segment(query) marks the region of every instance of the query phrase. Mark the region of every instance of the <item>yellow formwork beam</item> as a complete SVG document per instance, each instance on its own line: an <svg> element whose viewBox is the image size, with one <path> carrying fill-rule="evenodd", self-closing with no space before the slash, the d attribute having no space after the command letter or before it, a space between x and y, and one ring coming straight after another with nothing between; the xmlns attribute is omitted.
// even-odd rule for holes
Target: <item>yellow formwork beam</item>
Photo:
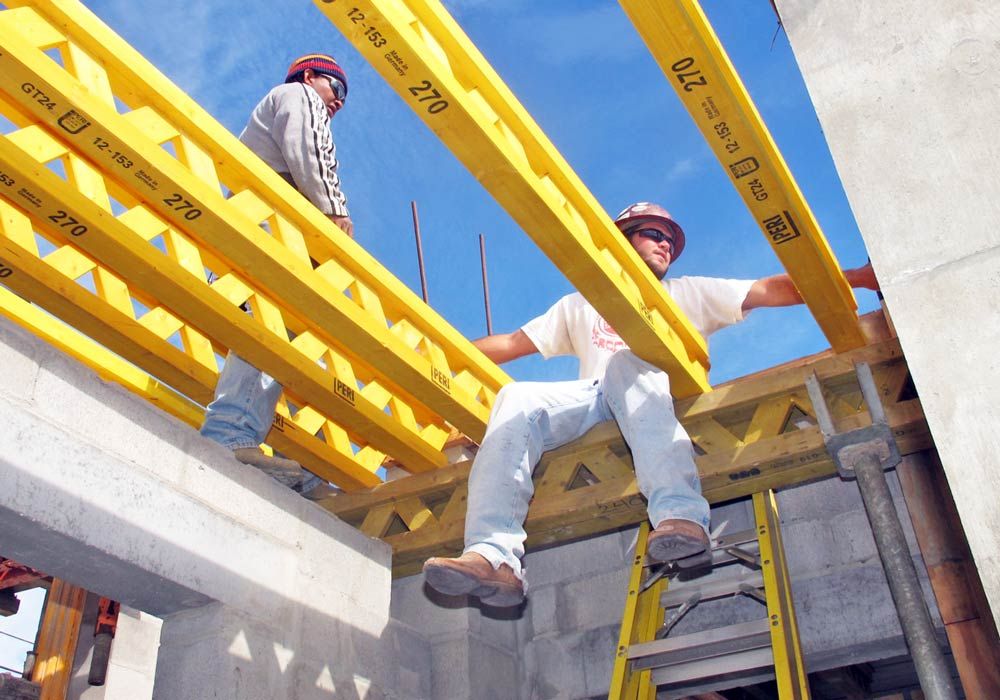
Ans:
<svg viewBox="0 0 1000 700"><path fill-rule="evenodd" d="M122 384L127 389L191 426L196 428L201 425L203 414L201 407L77 331L7 289L0 287L0 314L89 367L104 379Z"/></svg>
<svg viewBox="0 0 1000 700"><path fill-rule="evenodd" d="M211 396L216 377L214 353L200 361L165 340L181 324L168 321L173 312L196 320L197 326L226 347L237 347L248 360L285 379L290 392L352 430L351 439L361 445L368 441L394 453L415 472L433 469L447 462L440 450L447 432L417 433L417 424L403 425L394 421L366 392L349 390L350 372L331 350L324 351L325 368L308 354L316 344L306 332L291 341L266 298L254 294L255 316L251 318L237 307L246 294L226 299L224 282L246 288L227 274L209 289L205 281L148 242L156 233L171 233L165 224L140 205L115 218L105 194L104 208L49 169L31 154L66 155L52 136L34 126L0 138L0 194L4 199L31 211L31 225L17 222L18 208L4 207L0 238L0 263L5 270L3 282L62 316L72 318L78 326L125 356L133 358L193 397L205 401ZM41 260L31 232L33 227L48 232L53 239L71 238L79 249L104 262L110 272L148 289L155 289L165 309L157 316L148 314L141 319L130 318L131 302L127 297L115 310L72 280L98 266L71 245L64 245ZM338 483L348 486L370 486L380 481L374 473L385 454L352 453L345 436L341 449L326 451ZM78 183L99 176L84 163L69 155L67 171L76 173Z"/></svg>
<svg viewBox="0 0 1000 700"><path fill-rule="evenodd" d="M0 13L2 55L0 59L0 93L21 113L50 130L98 166L134 197L148 202L156 214L269 294L304 324L307 320L316 336L354 363L354 372L369 392L385 394L396 413L412 415L423 424L450 423L474 439L481 439L495 394L509 378L326 218L83 7L71 1L9 3L34 5ZM53 63L42 51L52 46L63 48L66 69ZM106 88L87 77L101 71L107 65ZM134 108L123 116L116 112L113 96ZM177 159L158 145L169 141L177 152ZM267 220L274 235L268 235L256 224ZM222 185L236 194L230 201L222 198Z"/></svg>
<svg viewBox="0 0 1000 700"><path fill-rule="evenodd" d="M639 356L670 372L672 392L680 398L709 390L707 344L686 319L591 194L438 0L358 0L350 2L313 1L453 152Z"/></svg>
<svg viewBox="0 0 1000 700"><path fill-rule="evenodd" d="M751 99L707 19L697 0L618 0L731 179L835 351L842 352L865 345L853 293L819 225Z"/></svg>

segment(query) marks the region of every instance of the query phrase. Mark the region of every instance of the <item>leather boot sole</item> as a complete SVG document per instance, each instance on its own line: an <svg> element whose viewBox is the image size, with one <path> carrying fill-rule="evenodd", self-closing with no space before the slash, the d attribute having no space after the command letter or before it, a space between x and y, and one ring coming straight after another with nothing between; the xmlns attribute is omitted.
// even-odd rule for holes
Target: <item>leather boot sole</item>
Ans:
<svg viewBox="0 0 1000 700"><path fill-rule="evenodd" d="M466 595L477 597L485 604L496 607L510 607L518 605L525 599L522 586L491 581L484 582L471 573L429 561L424 567L424 574L427 584L440 593L453 596Z"/></svg>
<svg viewBox="0 0 1000 700"><path fill-rule="evenodd" d="M705 539L675 533L658 537L650 541L648 547L648 554L651 559L661 562L673 562L680 568L694 568L706 565L711 562L711 553Z"/></svg>

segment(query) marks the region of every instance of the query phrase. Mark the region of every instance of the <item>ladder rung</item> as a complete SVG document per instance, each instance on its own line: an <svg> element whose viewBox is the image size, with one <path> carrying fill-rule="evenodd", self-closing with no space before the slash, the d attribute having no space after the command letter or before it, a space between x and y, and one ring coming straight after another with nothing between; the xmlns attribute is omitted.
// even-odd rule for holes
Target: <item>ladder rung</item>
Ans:
<svg viewBox="0 0 1000 700"><path fill-rule="evenodd" d="M657 668L719 657L745 651L762 648L770 648L770 626L767 618L715 628L698 632L629 646L628 657L632 663L634 669Z"/></svg>
<svg viewBox="0 0 1000 700"><path fill-rule="evenodd" d="M746 584L758 588L763 587L763 574L759 571L750 571L743 569L740 575L736 577L729 576L718 580L702 581L698 579L687 581L671 581L667 591L660 600L665 608L672 608L682 605L695 590L701 594L701 601L721 598L739 593L741 584Z"/></svg>

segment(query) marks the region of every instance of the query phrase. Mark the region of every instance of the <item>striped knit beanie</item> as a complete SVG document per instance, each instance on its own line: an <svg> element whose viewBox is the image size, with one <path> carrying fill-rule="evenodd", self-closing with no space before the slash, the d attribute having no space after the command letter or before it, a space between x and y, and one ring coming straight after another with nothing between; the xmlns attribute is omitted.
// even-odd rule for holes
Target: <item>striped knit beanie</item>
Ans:
<svg viewBox="0 0 1000 700"><path fill-rule="evenodd" d="M307 69L311 69L315 72L332 76L343 83L346 96L348 85L346 75L342 68L338 65L333 57L325 54L308 54L294 60L289 67L284 83L299 82L303 73Z"/></svg>

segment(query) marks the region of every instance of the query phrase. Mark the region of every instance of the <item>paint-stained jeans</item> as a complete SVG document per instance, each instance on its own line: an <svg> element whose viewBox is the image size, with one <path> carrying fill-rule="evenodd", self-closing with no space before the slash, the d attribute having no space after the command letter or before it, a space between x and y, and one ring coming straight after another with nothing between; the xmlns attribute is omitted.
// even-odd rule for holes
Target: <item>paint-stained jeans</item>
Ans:
<svg viewBox="0 0 1000 700"><path fill-rule="evenodd" d="M263 442L272 425L276 406L282 391L282 386L271 377L233 353L229 353L217 383L214 399L207 408L201 434L232 450L258 446Z"/></svg>
<svg viewBox="0 0 1000 700"><path fill-rule="evenodd" d="M483 442L471 470L465 531L465 550L481 554L496 568L506 562L523 581L521 562L526 534L523 525L533 491L532 472L542 453L574 440L598 423L614 418L632 452L639 489L648 501L648 515L654 525L665 519L687 519L709 529L709 505L701 493L691 441L675 417L667 374L626 350L613 354L603 379L560 382L518 382L507 385L498 393Z"/></svg>

